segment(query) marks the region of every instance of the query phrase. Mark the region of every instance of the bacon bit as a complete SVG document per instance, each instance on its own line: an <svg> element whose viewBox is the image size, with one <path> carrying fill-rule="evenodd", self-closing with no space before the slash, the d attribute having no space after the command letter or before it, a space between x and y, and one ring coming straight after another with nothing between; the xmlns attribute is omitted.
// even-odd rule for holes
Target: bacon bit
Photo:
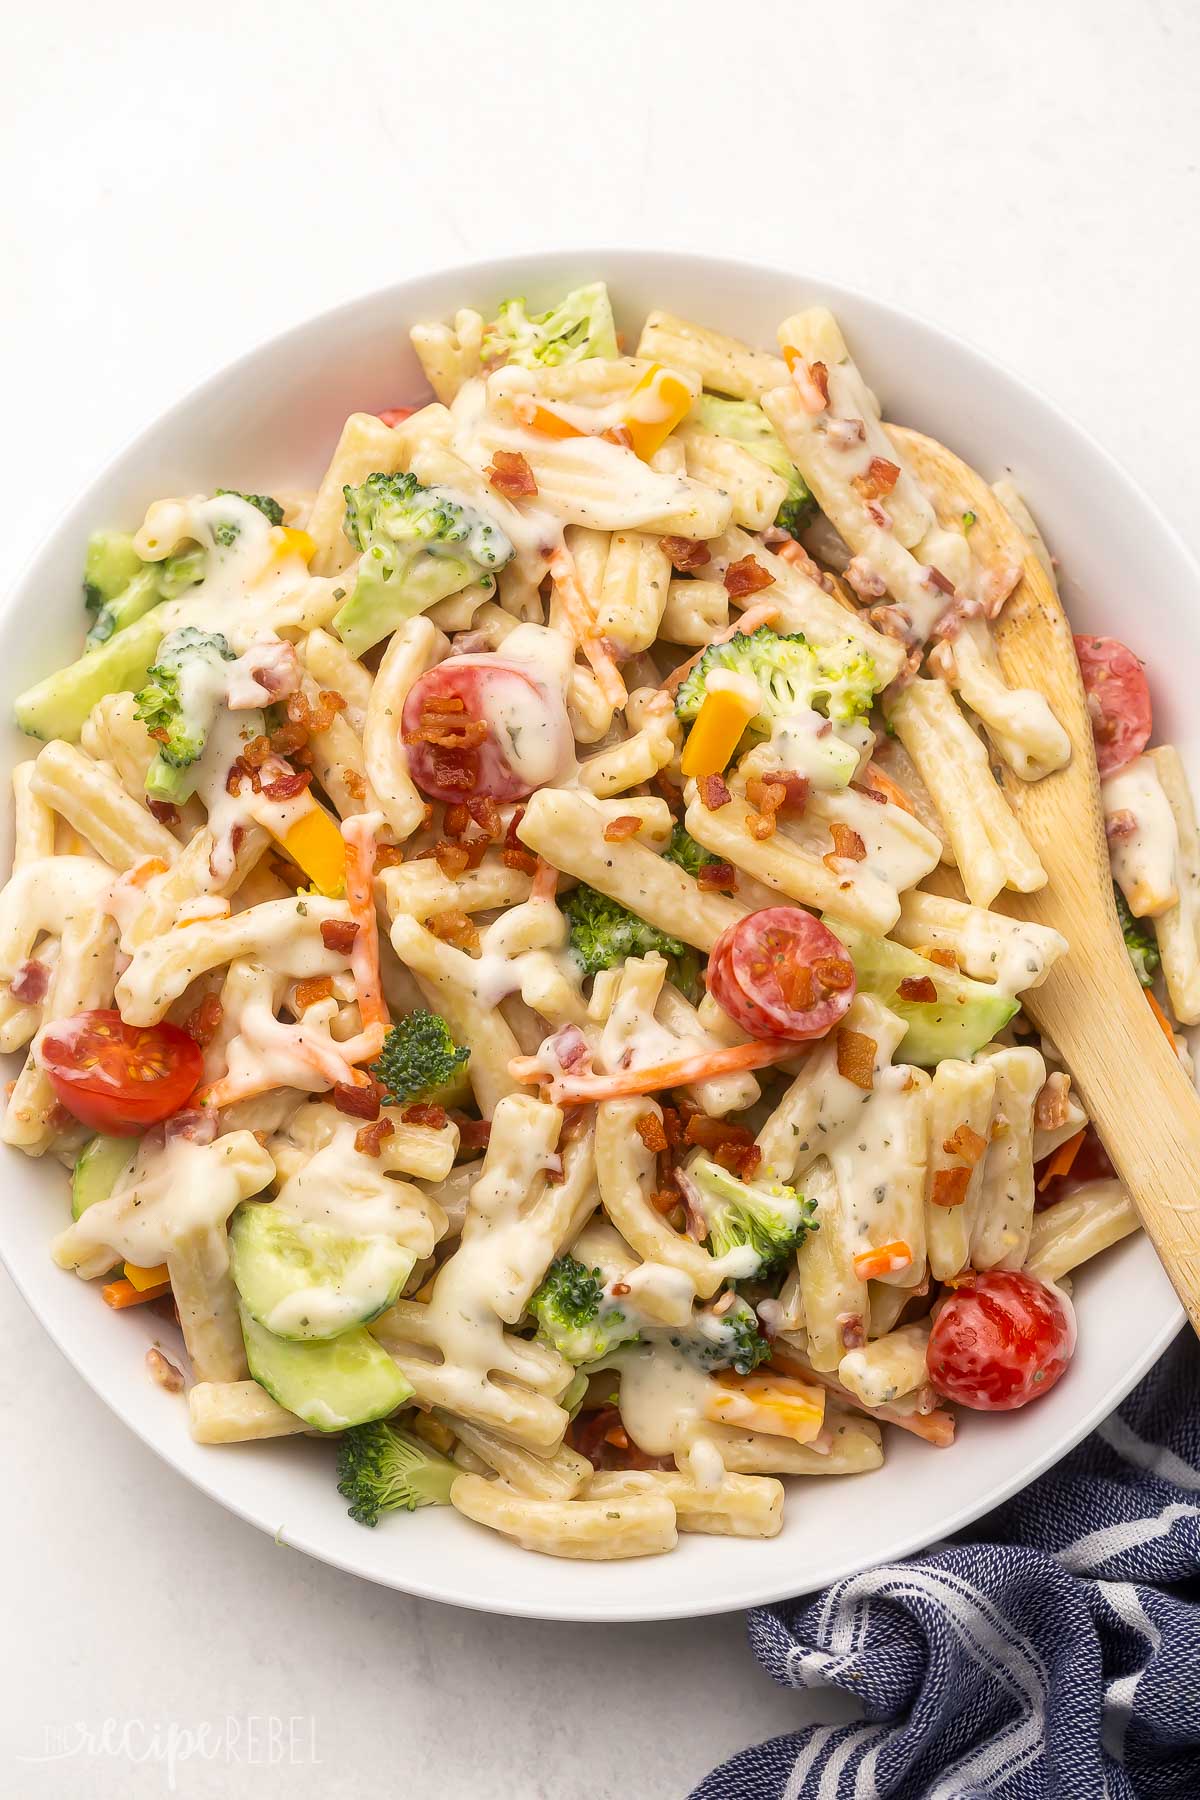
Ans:
<svg viewBox="0 0 1200 1800"><path fill-rule="evenodd" d="M773 583L774 577L749 554L728 565L722 582L731 598L736 599L759 591Z"/></svg>
<svg viewBox="0 0 1200 1800"><path fill-rule="evenodd" d="M892 492L900 475L899 466L882 457L873 457L865 474L853 477L851 485L864 500L873 501Z"/></svg>
<svg viewBox="0 0 1200 1800"><path fill-rule="evenodd" d="M180 821L180 812L178 807L173 803L147 798L146 803L147 807L153 817L161 824L168 827L178 825Z"/></svg>
<svg viewBox="0 0 1200 1800"><path fill-rule="evenodd" d="M824 362L816 361L809 364L809 374L813 385L821 396L824 404L828 405L829 398L828 369Z"/></svg>
<svg viewBox="0 0 1200 1800"><path fill-rule="evenodd" d="M50 972L48 966L35 959L28 959L19 967L10 984L10 990L14 998L26 1004L38 1004L44 999L48 990Z"/></svg>
<svg viewBox="0 0 1200 1800"><path fill-rule="evenodd" d="M321 921L320 930L324 947L333 952L348 955L352 951L359 929L359 924L348 920L334 919Z"/></svg>
<svg viewBox="0 0 1200 1800"><path fill-rule="evenodd" d="M272 754L270 740L267 736L261 734L248 741L241 753L242 760L251 769L260 769Z"/></svg>
<svg viewBox="0 0 1200 1800"><path fill-rule="evenodd" d="M424 1102L417 1102L404 1107L400 1115L403 1123L440 1131L446 1126L448 1116L444 1107L438 1103Z"/></svg>
<svg viewBox="0 0 1200 1800"><path fill-rule="evenodd" d="M393 1135L395 1127L391 1119L381 1116L373 1122L363 1125L356 1134L354 1142L356 1151L377 1159L380 1155L383 1141Z"/></svg>
<svg viewBox="0 0 1200 1800"><path fill-rule="evenodd" d="M621 815L605 824L603 835L605 842L621 843L633 838L643 826L643 821L639 815Z"/></svg>
<svg viewBox="0 0 1200 1800"><path fill-rule="evenodd" d="M932 961L951 970L958 970L958 958L952 948L941 946L921 946L917 952L927 960Z"/></svg>
<svg viewBox="0 0 1200 1800"><path fill-rule="evenodd" d="M1136 833L1139 824L1136 816L1130 809L1120 809L1112 814L1106 822L1106 836L1110 842L1124 840Z"/></svg>
<svg viewBox="0 0 1200 1800"><path fill-rule="evenodd" d="M762 1151L757 1144L741 1145L725 1144L718 1147L714 1153L714 1161L742 1180L749 1180L754 1174L762 1160Z"/></svg>
<svg viewBox="0 0 1200 1800"><path fill-rule="evenodd" d="M661 1107L663 1128L670 1146L675 1149L683 1140L683 1126L679 1108L665 1105Z"/></svg>
<svg viewBox="0 0 1200 1800"><path fill-rule="evenodd" d="M838 859L860 862L866 858L866 850L864 842L860 834L852 828L839 821L835 821L829 826L834 848L832 852L825 855L822 859L826 866L831 868L834 861Z"/></svg>
<svg viewBox="0 0 1200 1800"><path fill-rule="evenodd" d="M257 769L251 769L246 763L243 757L239 755L231 763L226 776L226 791L232 797L238 797L242 790L243 781L249 777L252 789L256 794L261 788L261 779Z"/></svg>
<svg viewBox="0 0 1200 1800"><path fill-rule="evenodd" d="M630 1284L626 1282L614 1282L611 1287L611 1292L614 1297L624 1297L633 1291Z"/></svg>
<svg viewBox="0 0 1200 1800"><path fill-rule="evenodd" d="M697 875L697 883L701 892L718 892L731 895L737 892L737 873L733 865L724 861L712 861L701 865Z"/></svg>
<svg viewBox="0 0 1200 1800"><path fill-rule="evenodd" d="M987 1139L965 1122L957 1126L952 1135L943 1142L943 1150L946 1154L959 1156L972 1169L984 1154L987 1147Z"/></svg>
<svg viewBox="0 0 1200 1800"><path fill-rule="evenodd" d="M470 816L464 803L455 803L447 807L444 814L443 827L446 836L454 840L464 835L470 822Z"/></svg>
<svg viewBox="0 0 1200 1800"><path fill-rule="evenodd" d="M223 1007L216 994L211 993L206 995L184 1020L182 1028L193 1041L203 1049L213 1041L223 1020Z"/></svg>
<svg viewBox="0 0 1200 1800"><path fill-rule="evenodd" d="M460 1119L458 1123L460 1136L460 1148L465 1150L486 1149L490 1138L491 1124L489 1120Z"/></svg>
<svg viewBox="0 0 1200 1800"><path fill-rule="evenodd" d="M840 1313L836 1318L844 1350L851 1350L863 1347L867 1341L862 1315L857 1313Z"/></svg>
<svg viewBox="0 0 1200 1800"><path fill-rule="evenodd" d="M297 771L290 771L262 785L261 791L264 797L273 802L284 802L295 798L311 785L312 775L310 770L302 769Z"/></svg>
<svg viewBox="0 0 1200 1800"><path fill-rule="evenodd" d="M1070 1115L1069 1093L1070 1089L1070 1076L1063 1072L1055 1072L1049 1076L1039 1092L1035 1103L1034 1120L1037 1128L1047 1131L1057 1130L1065 1124Z"/></svg>
<svg viewBox="0 0 1200 1800"><path fill-rule="evenodd" d="M678 1209L682 1212L680 1196L677 1191L670 1189L657 1189L651 1195L651 1203L655 1211L667 1218Z"/></svg>
<svg viewBox="0 0 1200 1800"><path fill-rule="evenodd" d="M404 860L404 849L402 845L379 843L376 847L376 873L388 868L401 864Z"/></svg>
<svg viewBox="0 0 1200 1800"><path fill-rule="evenodd" d="M900 999L914 1003L930 1003L937 1000L937 990L934 981L929 976L907 977L900 982L897 992Z"/></svg>
<svg viewBox="0 0 1200 1800"><path fill-rule="evenodd" d="M537 496L539 490L533 471L526 457L521 453L497 449L494 453L491 464L484 472L485 478L496 492L510 500Z"/></svg>
<svg viewBox="0 0 1200 1800"><path fill-rule="evenodd" d="M504 834L504 829L498 806L490 795L477 795L470 798L466 803L467 812L472 820L493 842L499 841Z"/></svg>
<svg viewBox="0 0 1200 1800"><path fill-rule="evenodd" d="M635 1128L646 1150L656 1153L668 1150L668 1141L662 1121L656 1113L648 1111L635 1119Z"/></svg>
<svg viewBox="0 0 1200 1800"><path fill-rule="evenodd" d="M836 450L850 450L857 444L864 442L866 438L865 423L863 419L843 419L830 417L826 426L827 439Z"/></svg>
<svg viewBox="0 0 1200 1800"><path fill-rule="evenodd" d="M347 707L347 701L339 691L321 689L318 694L315 706L301 689L289 695L286 705L286 713L289 721L311 733L318 734L329 730L335 717Z"/></svg>
<svg viewBox="0 0 1200 1800"><path fill-rule="evenodd" d="M330 997L333 992L333 982L329 975L297 981L293 992L294 1003L298 1011L302 1012Z"/></svg>
<svg viewBox="0 0 1200 1800"><path fill-rule="evenodd" d="M757 810L747 815L746 825L750 835L760 842L772 837L776 828L776 816L787 800L787 787L781 782L752 776L746 785L746 795L751 807Z"/></svg>
<svg viewBox="0 0 1200 1800"><path fill-rule="evenodd" d="M538 858L524 847L504 848L501 854L501 859L504 866L531 876L536 873Z"/></svg>
<svg viewBox="0 0 1200 1800"><path fill-rule="evenodd" d="M807 1011L814 1003L814 975L808 965L794 961L786 964L778 971L778 983L782 997L789 1006L800 1012Z"/></svg>
<svg viewBox="0 0 1200 1800"><path fill-rule="evenodd" d="M912 1265L913 1257L911 1247L904 1240L897 1240L855 1254L852 1259L856 1275L864 1282L892 1273L898 1273Z"/></svg>
<svg viewBox="0 0 1200 1800"><path fill-rule="evenodd" d="M376 1082L369 1079L361 1084L335 1083L331 1091L332 1102L336 1109L347 1115L373 1121L380 1116L381 1090Z"/></svg>
<svg viewBox="0 0 1200 1800"><path fill-rule="evenodd" d="M463 874L469 866L470 858L466 847L442 839L433 849L432 853L443 875L448 879L453 880Z"/></svg>
<svg viewBox="0 0 1200 1800"><path fill-rule="evenodd" d="M958 1206L965 1201L968 1187L971 1179L971 1168L964 1166L935 1170L930 1197L932 1204L947 1208Z"/></svg>
<svg viewBox="0 0 1200 1800"><path fill-rule="evenodd" d="M427 922L427 929L440 940L468 952L480 948L480 932L468 914L458 909L447 909L432 915Z"/></svg>
<svg viewBox="0 0 1200 1800"><path fill-rule="evenodd" d="M683 1140L686 1144L714 1148L727 1144L748 1144L753 1142L753 1133L746 1127L709 1116L697 1110L690 1114L685 1125Z"/></svg>
<svg viewBox="0 0 1200 1800"><path fill-rule="evenodd" d="M924 579L925 584L944 594L952 596L955 592L954 584L939 570L931 565L927 568Z"/></svg>
<svg viewBox="0 0 1200 1800"><path fill-rule="evenodd" d="M836 1032L836 1055L838 1074L866 1091L873 1089L874 1065L878 1047L876 1041L867 1035L843 1026Z"/></svg>
<svg viewBox="0 0 1200 1800"><path fill-rule="evenodd" d="M184 1386L184 1376L157 1348L153 1347L146 1352L145 1363L146 1369L152 1380L167 1392L174 1393L182 1393Z"/></svg>
<svg viewBox="0 0 1200 1800"><path fill-rule="evenodd" d="M622 448L633 449L633 436L628 426L622 424L607 428L598 434L601 440L609 442Z"/></svg>
<svg viewBox="0 0 1200 1800"><path fill-rule="evenodd" d="M364 777L358 770L347 766L342 768L341 775L344 784L352 799L361 804L365 800L366 792L366 785Z"/></svg>
<svg viewBox="0 0 1200 1800"><path fill-rule="evenodd" d="M682 574L710 563L711 552L707 543L702 540L693 540L685 537L669 535L659 539L659 547L668 557L673 567Z"/></svg>
<svg viewBox="0 0 1200 1800"><path fill-rule="evenodd" d="M845 579L860 599L867 600L881 599L886 593L886 583L882 576L871 568L866 558L857 554L848 563L844 572Z"/></svg>
<svg viewBox="0 0 1200 1800"><path fill-rule="evenodd" d="M720 775L707 775L699 778L698 785L701 800L705 808L711 811L718 810L730 802L732 796L728 787Z"/></svg>
<svg viewBox="0 0 1200 1800"><path fill-rule="evenodd" d="M169 734L165 727L156 727L148 730L148 735L151 739L165 744L169 742Z"/></svg>
<svg viewBox="0 0 1200 1800"><path fill-rule="evenodd" d="M834 956L817 958L812 965L813 974L826 990L834 992L843 991L851 986L854 980L854 966L850 960Z"/></svg>
<svg viewBox="0 0 1200 1800"><path fill-rule="evenodd" d="M271 733L266 741L269 753L285 757L292 757L307 746L309 734L305 728L297 725L286 724Z"/></svg>
<svg viewBox="0 0 1200 1800"><path fill-rule="evenodd" d="M416 729L402 734L406 746L425 742L437 748L464 754L476 749L488 738L488 726L484 720L455 716L447 702L433 697L426 699ZM475 786L473 776L468 781L456 780L446 784L457 787ZM461 699L456 699L453 704L457 710L463 707ZM459 766L451 762L447 765L456 770ZM447 759L436 759L439 767ZM464 775L472 773L465 769L458 772Z"/></svg>

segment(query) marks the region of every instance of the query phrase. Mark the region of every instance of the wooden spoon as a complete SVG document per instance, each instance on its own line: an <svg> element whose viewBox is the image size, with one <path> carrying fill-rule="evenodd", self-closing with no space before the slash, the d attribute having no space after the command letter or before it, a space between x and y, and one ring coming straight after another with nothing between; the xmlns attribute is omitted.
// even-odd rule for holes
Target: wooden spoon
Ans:
<svg viewBox="0 0 1200 1800"><path fill-rule="evenodd" d="M941 444L912 430L895 428L892 434L916 470L944 523L958 523L967 509L977 514L971 542L985 564L998 557L1023 566L1023 577L993 629L999 661L1011 684L1041 690L1072 741L1070 764L1038 782L1026 783L1006 769L1003 783L1016 815L1047 870L1048 884L1036 893L998 896L998 907L1060 931L1071 946L1040 986L1022 995L1022 1007L1061 1052L1084 1104L1194 1327L1200 1334L1200 1214L1193 1198L1200 1175L1200 1100L1145 998L1127 954L1115 911L1091 725L1069 623L1045 571L1025 538L983 479Z"/></svg>

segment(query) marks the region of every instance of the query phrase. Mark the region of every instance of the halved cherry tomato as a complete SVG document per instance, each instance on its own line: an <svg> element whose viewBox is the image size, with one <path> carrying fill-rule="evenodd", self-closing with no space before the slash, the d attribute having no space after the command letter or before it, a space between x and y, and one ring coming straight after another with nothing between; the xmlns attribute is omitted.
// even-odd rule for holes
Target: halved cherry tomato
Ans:
<svg viewBox="0 0 1200 1800"><path fill-rule="evenodd" d="M402 712L402 731L413 781L429 798L451 803L486 794L500 803L523 800L569 767L574 740L564 701L522 668L490 654L454 656L426 672L411 688Z"/></svg>
<svg viewBox="0 0 1200 1800"><path fill-rule="evenodd" d="M710 994L739 1026L756 1038L802 1041L826 1035L848 1010L856 990L854 970L844 944L812 915L798 907L780 906L758 910L727 928L715 943L705 976Z"/></svg>
<svg viewBox="0 0 1200 1800"><path fill-rule="evenodd" d="M99 1009L79 1013L50 1027L41 1041L37 1057L61 1104L80 1122L110 1136L135 1136L181 1110L197 1087L204 1070L200 1047L181 1029L167 1022L144 1028L127 1024L115 1009Z"/></svg>
<svg viewBox="0 0 1200 1800"><path fill-rule="evenodd" d="M1075 1324L1069 1305L1058 1291L1025 1272L995 1270L978 1274L956 1289L939 1314L931 1332L926 1356L931 1385L946 1398L975 1410L1013 1410L1048 1392L1063 1374L1075 1348Z"/></svg>
<svg viewBox="0 0 1200 1800"><path fill-rule="evenodd" d="M1083 679L1094 736L1100 776L1110 775L1138 756L1150 738L1152 727L1151 698L1142 665L1133 653L1117 639L1076 635L1074 641Z"/></svg>
<svg viewBox="0 0 1200 1800"><path fill-rule="evenodd" d="M376 415L387 427L394 427L402 423L413 415L419 409L414 407L401 406L382 410Z"/></svg>

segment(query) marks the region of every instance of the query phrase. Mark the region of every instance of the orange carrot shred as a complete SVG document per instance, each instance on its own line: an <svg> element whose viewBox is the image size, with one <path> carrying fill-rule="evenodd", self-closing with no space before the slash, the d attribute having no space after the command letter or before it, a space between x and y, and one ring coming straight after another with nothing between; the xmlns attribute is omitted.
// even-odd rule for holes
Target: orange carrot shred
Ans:
<svg viewBox="0 0 1200 1800"><path fill-rule="evenodd" d="M1086 1130L1082 1129L1061 1144L1050 1158L1037 1184L1039 1192L1044 1191L1052 1180L1068 1175L1083 1144Z"/></svg>

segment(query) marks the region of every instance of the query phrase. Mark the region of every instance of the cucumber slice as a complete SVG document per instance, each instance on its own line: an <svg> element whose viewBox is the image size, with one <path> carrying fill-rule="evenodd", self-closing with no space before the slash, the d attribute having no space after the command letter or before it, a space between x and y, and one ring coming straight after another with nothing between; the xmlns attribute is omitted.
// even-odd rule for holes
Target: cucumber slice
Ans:
<svg viewBox="0 0 1200 1800"><path fill-rule="evenodd" d="M14 707L17 725L28 734L44 740L59 738L76 743L90 711L99 699L109 692L137 691L145 683L164 630L159 609L147 613L77 661L51 675L18 697Z"/></svg>
<svg viewBox="0 0 1200 1800"><path fill-rule="evenodd" d="M294 1341L276 1337L254 1320L243 1303L240 1312L248 1364L252 1377L279 1403L317 1431L334 1432L390 1415L412 1397L414 1391L386 1350L361 1326L329 1341Z"/></svg>
<svg viewBox="0 0 1200 1800"><path fill-rule="evenodd" d="M843 941L854 964L860 991L871 993L909 1024L897 1054L901 1060L930 1068L946 1058L967 1059L990 1042L1019 1009L1018 1000L994 988L931 961L894 942L867 934L826 914L822 921ZM898 996L901 981L924 978L932 980L938 997L933 1001L911 1001Z"/></svg>
<svg viewBox="0 0 1200 1800"><path fill-rule="evenodd" d="M85 555L84 576L85 595L90 611L112 601L125 590L144 565L129 533L103 529L95 532L89 538Z"/></svg>
<svg viewBox="0 0 1200 1800"><path fill-rule="evenodd" d="M108 1198L118 1178L131 1163L137 1151L137 1138L96 1135L86 1144L75 1163L72 1178L72 1217L77 1220L88 1206Z"/></svg>
<svg viewBox="0 0 1200 1800"><path fill-rule="evenodd" d="M257 1322L276 1337L293 1340L330 1339L354 1327L365 1325L393 1304L415 1263L415 1253L384 1235L354 1237L328 1227L283 1216L272 1203L243 1203L233 1215L229 1235L233 1278L246 1309Z"/></svg>

